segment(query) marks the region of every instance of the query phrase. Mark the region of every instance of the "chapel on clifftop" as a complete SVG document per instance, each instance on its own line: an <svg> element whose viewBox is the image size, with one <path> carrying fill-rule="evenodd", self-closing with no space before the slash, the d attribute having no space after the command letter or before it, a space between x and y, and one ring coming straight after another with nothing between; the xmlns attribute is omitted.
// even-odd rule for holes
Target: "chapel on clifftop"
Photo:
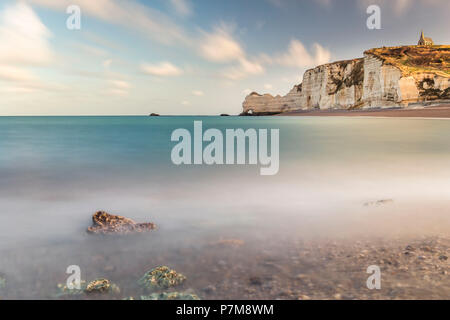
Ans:
<svg viewBox="0 0 450 320"><path fill-rule="evenodd" d="M434 44L433 40L431 38L427 37L424 36L424 32L422 30L418 44L418 46L433 46Z"/></svg>

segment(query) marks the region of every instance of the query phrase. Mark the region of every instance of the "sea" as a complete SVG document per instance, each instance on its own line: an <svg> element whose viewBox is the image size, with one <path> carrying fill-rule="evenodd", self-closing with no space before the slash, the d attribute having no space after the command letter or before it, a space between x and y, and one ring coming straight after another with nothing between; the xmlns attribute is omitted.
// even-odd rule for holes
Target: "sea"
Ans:
<svg viewBox="0 0 450 320"><path fill-rule="evenodd" d="M160 265L167 265L188 276L187 288L199 292L222 276L215 276L207 271L231 261L245 269L247 262L244 256L236 254L237 247L248 245L252 254L265 253L277 242L289 243L290 239L353 239L372 237L387 239L413 235L449 234L450 227L450 119L312 117L227 117L187 116L151 117L137 116L99 117L0 117L0 273L7 281L7 289L0 297L19 299L35 298L52 299L57 297L56 284L66 282L68 265L80 266L82 278L88 281L101 277L106 277L120 284L124 295L137 295L138 288L131 284L147 270ZM203 129L279 129L279 171L275 176L260 175L260 165L175 165L171 159L171 152L176 143L171 141L172 131L182 128L193 131L194 121L202 121ZM142 235L104 237L86 234L86 229L92 224L92 215L100 210L127 217L139 222L154 222L158 230ZM217 261L207 256L212 254L210 249L219 256ZM237 292L225 297L242 298ZM283 250L277 247L277 255Z"/></svg>

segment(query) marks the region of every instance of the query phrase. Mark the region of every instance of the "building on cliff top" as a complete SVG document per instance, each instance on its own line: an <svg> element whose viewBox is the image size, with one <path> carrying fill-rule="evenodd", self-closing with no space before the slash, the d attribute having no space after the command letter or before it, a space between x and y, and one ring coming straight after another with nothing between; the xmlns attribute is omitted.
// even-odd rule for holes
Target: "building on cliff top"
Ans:
<svg viewBox="0 0 450 320"><path fill-rule="evenodd" d="M424 32L422 30L421 35L418 44L420 46L433 46L434 44L433 40L431 38L427 37L424 36Z"/></svg>

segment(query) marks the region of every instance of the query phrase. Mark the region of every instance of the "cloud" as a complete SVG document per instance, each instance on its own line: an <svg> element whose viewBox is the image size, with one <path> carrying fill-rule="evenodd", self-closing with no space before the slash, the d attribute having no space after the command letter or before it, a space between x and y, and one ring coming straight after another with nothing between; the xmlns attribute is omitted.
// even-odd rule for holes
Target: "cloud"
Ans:
<svg viewBox="0 0 450 320"><path fill-rule="evenodd" d="M88 55L96 57L104 57L110 54L108 53L110 52L99 47L86 44L77 42L78 43L73 43L72 46L77 50L79 50Z"/></svg>
<svg viewBox="0 0 450 320"><path fill-rule="evenodd" d="M308 52L303 43L296 39L291 40L291 41L287 52L279 55L272 59L272 62L285 66L292 67L297 67L301 68L310 67L323 64L330 62L331 58L331 53L326 49L317 43L313 45L313 53Z"/></svg>
<svg viewBox="0 0 450 320"><path fill-rule="evenodd" d="M251 75L256 75L264 73L265 69L261 63L249 61L246 57L239 60L237 65L223 70L222 75L225 78L231 80L238 80L247 77Z"/></svg>
<svg viewBox="0 0 450 320"><path fill-rule="evenodd" d="M38 79L33 73L28 70L24 68L16 67L12 66L0 65L0 79L3 80L13 82L29 82L38 81Z"/></svg>
<svg viewBox="0 0 450 320"><path fill-rule="evenodd" d="M104 60L103 63L102 62L104 68L110 68L113 62L113 59L106 59L108 60Z"/></svg>
<svg viewBox="0 0 450 320"><path fill-rule="evenodd" d="M162 62L158 64L148 64L146 63L141 65L141 71L145 73L145 74L164 77L174 76L178 76L182 74L183 72L181 69L169 62Z"/></svg>
<svg viewBox="0 0 450 320"><path fill-rule="evenodd" d="M265 71L263 66L259 62L250 60L247 56L247 54L238 41L234 39L230 27L223 25L219 27L216 27L212 33L204 33L203 39L200 42L200 55L210 61L218 63L233 63L234 65L225 69L221 73L222 76L230 80L236 80L244 78L250 75L255 75L263 73Z"/></svg>
<svg viewBox="0 0 450 320"><path fill-rule="evenodd" d="M109 87L104 92L104 94L108 95L121 96L127 96L131 87L131 86L128 82L121 80L109 80L108 83L109 83Z"/></svg>
<svg viewBox="0 0 450 320"><path fill-rule="evenodd" d="M224 62L236 61L245 57L245 53L240 44L232 37L231 32L227 30L227 27L223 26L222 27L218 27L211 33L204 33L203 39L200 42L200 54L206 59L210 61L223 63Z"/></svg>
<svg viewBox="0 0 450 320"><path fill-rule="evenodd" d="M2 85L1 92L18 93L28 93L40 90L58 91L64 89L61 85L50 83L41 79L29 67L49 67L55 57L49 43L51 33L32 9L25 2L19 2L5 7L0 13L0 80L6 83Z"/></svg>
<svg viewBox="0 0 450 320"><path fill-rule="evenodd" d="M174 9L177 14L181 16L189 16L193 13L191 5L187 0L170 0L170 3L171 5Z"/></svg>
<svg viewBox="0 0 450 320"><path fill-rule="evenodd" d="M191 92L193 93L192 94L195 96L200 96L198 97L203 96L204 96L204 92L200 90L195 90Z"/></svg>
<svg viewBox="0 0 450 320"><path fill-rule="evenodd" d="M77 0L76 4L82 8L82 13L96 18L109 23L123 26L143 33L150 38L163 44L170 45L181 43L188 45L190 44L190 39L183 29L166 15L160 11L149 7L133 0L122 1L120 0ZM70 5L73 5L74 0L28 0L30 3L65 12L66 8Z"/></svg>
<svg viewBox="0 0 450 320"><path fill-rule="evenodd" d="M32 72L26 68L18 66L6 65L0 65L0 80L9 84L1 87L3 92L21 92L25 93L32 92L39 90L44 90L59 91L65 88L61 85L49 83L43 81Z"/></svg>
<svg viewBox="0 0 450 320"><path fill-rule="evenodd" d="M450 8L450 2L447 0L398 0L394 1L390 0L357 0L360 6L365 10L368 6L373 5L379 5L390 9L397 15L404 15L411 8L420 4L427 6L441 6L439 7L447 6L447 8Z"/></svg>
<svg viewBox="0 0 450 320"><path fill-rule="evenodd" d="M6 7L0 14L0 64L38 65L45 65L50 63L54 57L48 41L51 35L50 31L46 27L30 7L22 2L20 2L12 6Z"/></svg>

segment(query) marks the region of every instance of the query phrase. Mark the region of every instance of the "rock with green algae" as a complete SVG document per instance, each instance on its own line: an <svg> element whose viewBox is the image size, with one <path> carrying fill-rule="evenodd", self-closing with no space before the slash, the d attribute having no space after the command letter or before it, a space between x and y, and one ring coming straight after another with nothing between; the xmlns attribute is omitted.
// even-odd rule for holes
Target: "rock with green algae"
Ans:
<svg viewBox="0 0 450 320"><path fill-rule="evenodd" d="M93 281L88 284L85 290L86 293L105 293L120 294L120 288L116 285L115 284L110 282L108 279L101 278Z"/></svg>
<svg viewBox="0 0 450 320"><path fill-rule="evenodd" d="M95 280L88 283L85 281L81 281L79 290L78 288L71 289L67 287L69 286L62 284L57 284L58 291L57 296L80 296L86 294L101 294L105 293L112 294L120 294L120 288L115 284L104 278L100 278Z"/></svg>
<svg viewBox="0 0 450 320"><path fill-rule="evenodd" d="M145 273L145 274L138 282L143 288L148 289L165 289L176 286L182 284L186 280L185 276L173 270L166 266L160 266L149 271Z"/></svg>
<svg viewBox="0 0 450 320"><path fill-rule="evenodd" d="M154 293L150 295L145 296L141 296L141 300L200 300L200 299L197 295L189 293L181 292L169 292L167 293Z"/></svg>

